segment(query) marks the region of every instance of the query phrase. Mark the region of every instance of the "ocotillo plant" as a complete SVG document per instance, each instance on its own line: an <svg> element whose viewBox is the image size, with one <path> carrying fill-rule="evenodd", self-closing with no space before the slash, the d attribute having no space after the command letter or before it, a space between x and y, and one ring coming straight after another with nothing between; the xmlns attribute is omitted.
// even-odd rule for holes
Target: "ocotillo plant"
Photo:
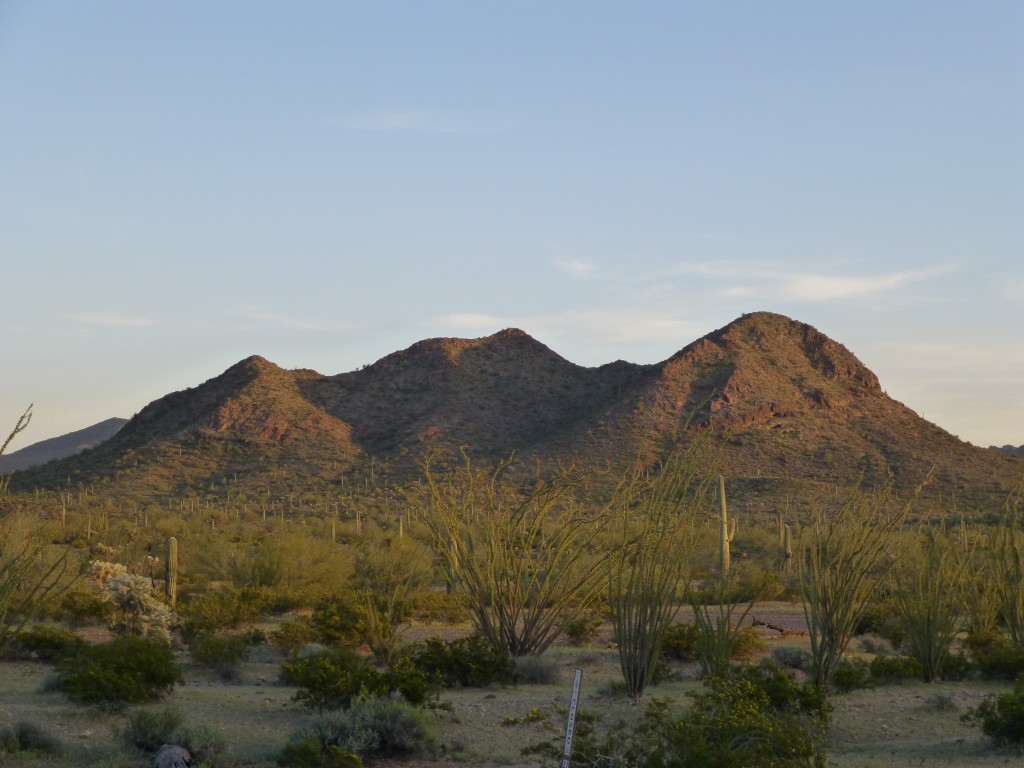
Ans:
<svg viewBox="0 0 1024 768"><path fill-rule="evenodd" d="M790 525L785 524L783 534L783 548L784 558L783 571L787 573L791 572L793 563L792 536Z"/></svg>
<svg viewBox="0 0 1024 768"><path fill-rule="evenodd" d="M719 475L719 492L721 509L720 518L720 570L723 578L729 573L731 566L731 559L730 546L736 531L736 521L729 522L725 489L724 476Z"/></svg>
<svg viewBox="0 0 1024 768"><path fill-rule="evenodd" d="M167 543L165 593L171 606L175 606L177 588L178 548L176 537L169 537Z"/></svg>

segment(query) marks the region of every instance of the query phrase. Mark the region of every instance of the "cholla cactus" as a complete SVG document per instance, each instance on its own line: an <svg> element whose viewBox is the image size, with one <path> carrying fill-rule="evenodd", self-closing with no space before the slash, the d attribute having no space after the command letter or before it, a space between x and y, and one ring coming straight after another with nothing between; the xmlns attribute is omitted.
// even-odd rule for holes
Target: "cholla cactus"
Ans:
<svg viewBox="0 0 1024 768"><path fill-rule="evenodd" d="M171 610L154 595L151 577L131 573L121 564L92 561L89 575L100 587L103 599L116 605L118 617L114 628L127 634L136 634L170 639L170 628L173 617Z"/></svg>

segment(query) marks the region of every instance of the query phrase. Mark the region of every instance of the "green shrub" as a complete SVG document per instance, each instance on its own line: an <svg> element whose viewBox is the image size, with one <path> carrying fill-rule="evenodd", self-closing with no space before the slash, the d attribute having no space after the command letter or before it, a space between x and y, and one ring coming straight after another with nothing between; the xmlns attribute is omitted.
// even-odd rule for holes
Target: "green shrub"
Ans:
<svg viewBox="0 0 1024 768"><path fill-rule="evenodd" d="M584 765L644 766L648 768L744 768L751 766L782 768L793 766L824 766L823 738L828 709L824 694L810 684L800 684L776 667L747 667L723 675L713 674L706 677L704 690L690 694L694 705L679 717L672 717L665 701L654 700L639 723L629 725L623 722L598 732L591 717L579 717L574 761ZM534 754L545 753L544 747L540 745L523 750Z"/></svg>
<svg viewBox="0 0 1024 768"><path fill-rule="evenodd" d="M247 638L242 636L225 637L209 634L202 634L192 639L189 644L189 653L194 661L208 668L216 670L222 670L226 668L236 668L240 663L248 658L250 650L250 645Z"/></svg>
<svg viewBox="0 0 1024 768"><path fill-rule="evenodd" d="M573 619L566 624L564 632L572 645L577 646L583 646L588 645L596 639L602 625L600 617L592 615L585 615Z"/></svg>
<svg viewBox="0 0 1024 768"><path fill-rule="evenodd" d="M388 681L374 666L353 651L345 648L336 648L321 651L303 658L294 656L284 663L283 670L285 681L300 688L294 699L317 711L348 708L355 699L379 696L388 692Z"/></svg>
<svg viewBox="0 0 1024 768"><path fill-rule="evenodd" d="M346 714L357 724L359 729L371 732L376 735L376 747L372 750L380 755L393 756L402 756L434 754L438 748L437 739L426 713L422 710L405 703L384 699L373 701L357 702Z"/></svg>
<svg viewBox="0 0 1024 768"><path fill-rule="evenodd" d="M1013 691L997 696L988 696L981 704L965 713L962 717L964 721L980 725L983 732L1001 746L1017 746L1024 745L1024 677L1015 684Z"/></svg>
<svg viewBox="0 0 1024 768"><path fill-rule="evenodd" d="M439 638L430 638L412 650L411 660L414 666L426 675L429 679L446 688L462 686L467 687L484 687L493 683L512 683L515 679L515 663L505 650L492 645L481 635L474 634L447 642Z"/></svg>
<svg viewBox="0 0 1024 768"><path fill-rule="evenodd" d="M410 704L419 706L425 703L431 695L437 691L438 687L430 681L422 671L416 668L407 656L396 660L384 674L387 691L396 691Z"/></svg>
<svg viewBox="0 0 1024 768"><path fill-rule="evenodd" d="M1024 673L1024 645L1017 644L993 630L973 633L964 640L963 644L967 649L975 665L984 677L988 679L1013 681Z"/></svg>
<svg viewBox="0 0 1024 768"><path fill-rule="evenodd" d="M310 624L315 634L315 639L327 645L358 645L362 639L360 610L346 595L336 594L319 600L314 607L310 619Z"/></svg>
<svg viewBox="0 0 1024 768"><path fill-rule="evenodd" d="M392 757L435 754L437 750L437 739L425 713L421 710L400 702L380 700L355 702L347 711L320 716L310 724L293 733L278 759L278 764L287 768L305 768L309 766L335 766L348 768L362 765L361 756Z"/></svg>
<svg viewBox="0 0 1024 768"><path fill-rule="evenodd" d="M942 666L942 671L941 678L946 681L961 681L966 680L971 673L975 670L975 665L969 656L961 651L954 654L950 653L946 658Z"/></svg>
<svg viewBox="0 0 1024 768"><path fill-rule="evenodd" d="M847 692L854 690L874 687L875 681L871 673L870 665L863 660L852 661L843 659L838 665L832 680L832 687L840 692Z"/></svg>
<svg viewBox="0 0 1024 768"><path fill-rule="evenodd" d="M260 614L260 602L246 597L245 592L235 593L210 591L190 594L179 602L176 607L181 635L186 641L201 635L209 635L221 630L238 628L256 620Z"/></svg>
<svg viewBox="0 0 1024 768"><path fill-rule="evenodd" d="M696 623L677 623L670 626L666 631L662 640L661 652L667 659L685 662L694 662L700 660L700 631Z"/></svg>
<svg viewBox="0 0 1024 768"><path fill-rule="evenodd" d="M333 744L323 744L313 733L303 732L294 734L277 758L277 764L283 768L363 768L363 762L358 755L344 750Z"/></svg>
<svg viewBox="0 0 1024 768"><path fill-rule="evenodd" d="M471 618L464 594L459 593L425 592L417 596L412 608L413 615L417 620L427 624L435 623L460 624L468 622Z"/></svg>
<svg viewBox="0 0 1024 768"><path fill-rule="evenodd" d="M923 667L918 659L908 656L876 656L870 664L870 674L875 683L882 684L889 684L901 682L908 680L916 680L923 679Z"/></svg>
<svg viewBox="0 0 1024 768"><path fill-rule="evenodd" d="M307 621L286 621L281 623L276 631L271 634L271 642L289 654L293 654L316 639L317 633Z"/></svg>
<svg viewBox="0 0 1024 768"><path fill-rule="evenodd" d="M65 621L73 626L80 626L84 624L106 624L110 622L113 616L113 605L103 599L96 590L71 590L62 597L60 605L60 612Z"/></svg>
<svg viewBox="0 0 1024 768"><path fill-rule="evenodd" d="M765 649L765 642L760 633L752 626L741 627L736 632L730 657L733 661L751 661Z"/></svg>
<svg viewBox="0 0 1024 768"><path fill-rule="evenodd" d="M74 657L62 661L59 666L56 687L74 700L83 703L96 703L117 706L127 703L142 703L159 699L182 679L180 666L176 662L170 645L165 641L154 638L126 636L109 642L87 647Z"/></svg>
<svg viewBox="0 0 1024 768"><path fill-rule="evenodd" d="M75 655L86 647L87 643L75 633L58 628L43 626L36 626L16 633L5 650L5 655L9 658L28 660L35 659L46 662L56 662Z"/></svg>

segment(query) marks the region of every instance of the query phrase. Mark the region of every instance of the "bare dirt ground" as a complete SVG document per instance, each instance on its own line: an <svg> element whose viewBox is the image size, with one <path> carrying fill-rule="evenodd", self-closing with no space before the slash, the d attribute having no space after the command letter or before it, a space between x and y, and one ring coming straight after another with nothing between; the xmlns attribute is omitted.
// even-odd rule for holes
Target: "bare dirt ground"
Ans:
<svg viewBox="0 0 1024 768"><path fill-rule="evenodd" d="M474 765L483 768L534 768L552 763L521 756L521 748L545 740L561 743L574 668L584 670L580 707L600 714L605 722L637 719L643 711L612 692L610 684L620 679L617 652L610 645L610 628L588 648L556 645L546 655L562 673L559 683L445 691L432 715L443 748L440 754L428 760L374 763L387 768L451 768ZM828 765L843 768L896 766L991 767L1024 764L1020 757L993 750L979 730L960 722L960 714L988 694L1008 690L1008 686L983 682L892 685L835 696L833 723L828 735ZM164 703L179 707L191 723L205 723L223 732L242 766L269 768L291 732L309 719L310 713L292 700L294 689L276 683L282 656L272 647L261 647L243 667L240 682L224 683L208 672L189 666L185 684L178 686ZM32 662L0 663L0 721L28 720L44 725L62 740L66 751L57 757L22 755L3 763L31 768L58 766L119 768L146 765L145 759L120 747L118 734L126 716L72 704L60 694L39 692L50 667ZM680 711L690 703L686 693L700 686L695 665L678 665L676 679L651 689L649 695L672 699ZM800 607L785 603L760 604L753 614L766 622L797 630L804 625ZM410 630L408 640L437 635L451 637L467 632L467 627L415 626ZM807 637L786 636L761 627L769 650L780 644L806 647Z"/></svg>

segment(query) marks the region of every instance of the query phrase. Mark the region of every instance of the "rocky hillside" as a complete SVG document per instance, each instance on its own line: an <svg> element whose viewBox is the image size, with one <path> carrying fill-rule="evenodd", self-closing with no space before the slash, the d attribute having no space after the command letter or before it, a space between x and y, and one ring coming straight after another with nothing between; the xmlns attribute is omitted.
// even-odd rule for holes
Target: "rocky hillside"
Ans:
<svg viewBox="0 0 1024 768"><path fill-rule="evenodd" d="M661 364L638 365L620 361L590 369L572 364L521 330L510 329L481 339L427 339L354 372L328 376L306 370L286 371L259 357L248 358L196 388L168 395L146 407L111 439L87 453L21 474L14 487L58 487L87 481L136 498L166 495L223 481L295 489L333 487L369 473L399 481L414 477L425 453L457 454L460 448L480 459L504 458L514 451L522 458L550 461L571 459L592 467L622 466L639 456L652 462L690 430L712 428L725 440L722 470L754 491L778 498L803 485L877 485L892 477L899 488L907 491L931 476L929 493L981 508L997 505L1024 473L1024 460L966 444L887 396L877 379L848 349L809 326L776 314L758 313L745 316L690 344Z"/></svg>

